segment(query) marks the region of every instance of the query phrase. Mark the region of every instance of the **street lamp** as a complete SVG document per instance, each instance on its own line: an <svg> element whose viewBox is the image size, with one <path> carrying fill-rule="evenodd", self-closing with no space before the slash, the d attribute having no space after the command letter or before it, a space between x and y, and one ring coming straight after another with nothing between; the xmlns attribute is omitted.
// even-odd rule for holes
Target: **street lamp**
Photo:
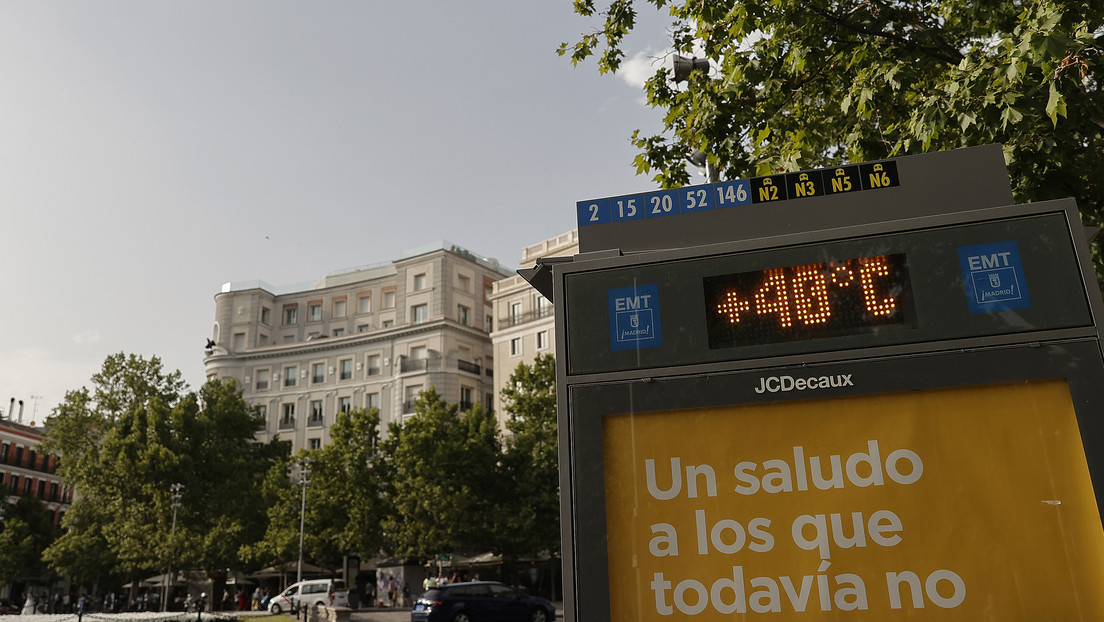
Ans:
<svg viewBox="0 0 1104 622"><path fill-rule="evenodd" d="M171 592L172 579L173 575L172 566L173 546L175 539L175 530L177 519L177 511L181 505L182 493L184 486L182 483L175 483L170 486L172 497L172 501L171 505L173 513L169 546L169 558L167 578L163 588L162 611L167 611L169 596Z"/></svg>
<svg viewBox="0 0 1104 622"><path fill-rule="evenodd" d="M297 583L302 581L303 561L303 553L305 518L306 489L310 482L310 467L314 460L307 458L301 458L296 461L299 471L298 473L299 477L298 484L302 489L302 496L300 522L299 547L299 554L297 570Z"/></svg>

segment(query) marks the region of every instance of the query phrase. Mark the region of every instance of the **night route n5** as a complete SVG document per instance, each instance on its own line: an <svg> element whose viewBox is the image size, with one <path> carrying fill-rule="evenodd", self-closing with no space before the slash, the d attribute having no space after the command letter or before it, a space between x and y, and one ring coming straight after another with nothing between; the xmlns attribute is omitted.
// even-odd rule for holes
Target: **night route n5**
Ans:
<svg viewBox="0 0 1104 622"><path fill-rule="evenodd" d="M711 349L735 347L873 333L916 327L913 295L905 254L898 253L771 268L740 273L710 276L703 279L709 343Z"/></svg>

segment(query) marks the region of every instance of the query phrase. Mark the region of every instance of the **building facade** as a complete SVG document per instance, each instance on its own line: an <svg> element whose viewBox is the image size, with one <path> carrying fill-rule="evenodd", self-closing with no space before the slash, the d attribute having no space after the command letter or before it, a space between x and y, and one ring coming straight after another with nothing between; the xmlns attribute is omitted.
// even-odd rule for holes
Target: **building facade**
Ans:
<svg viewBox="0 0 1104 622"><path fill-rule="evenodd" d="M320 447L329 442L329 428L338 412L356 407L379 409L384 434L388 424L413 414L413 402L418 393L432 386L446 400L465 410L476 404L494 408L494 357L490 334L493 321L491 298L495 282L513 273L491 260L444 242L405 252L399 260L329 275L312 286L276 288L260 282L227 283L216 297L216 320L205 364L208 379L237 379L246 401L260 408L267 425L257 440L266 441L275 437L292 441L293 449Z"/></svg>
<svg viewBox="0 0 1104 622"><path fill-rule="evenodd" d="M519 364L532 362L539 353L555 354L555 330L552 303L533 288L520 275L515 275L495 282L491 296L495 321L492 339L496 368L494 378L495 409L500 429L504 430L508 416L501 402L501 390ZM571 257L579 252L578 231L573 230L522 249L521 268L533 268L537 259L547 257Z"/></svg>
<svg viewBox="0 0 1104 622"><path fill-rule="evenodd" d="M13 504L23 497L35 497L43 502L55 525L59 525L62 517L68 509L72 501L72 491L66 488L57 473L58 460L54 455L44 453L39 450L39 444L45 440L44 430L5 419L0 419L0 480L8 489L7 503Z"/></svg>

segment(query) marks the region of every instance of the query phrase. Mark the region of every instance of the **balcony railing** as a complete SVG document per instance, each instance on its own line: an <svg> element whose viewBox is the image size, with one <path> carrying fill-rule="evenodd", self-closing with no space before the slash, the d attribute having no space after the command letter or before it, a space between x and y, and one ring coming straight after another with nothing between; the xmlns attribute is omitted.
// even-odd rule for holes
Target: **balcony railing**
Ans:
<svg viewBox="0 0 1104 622"><path fill-rule="evenodd" d="M407 357L401 358L400 369L401 372L417 371L425 371L429 370L429 359L425 358L419 359L415 359Z"/></svg>
<svg viewBox="0 0 1104 622"><path fill-rule="evenodd" d="M295 421L293 417L289 419L282 419L279 423L278 430L288 430L295 429Z"/></svg>
<svg viewBox="0 0 1104 622"><path fill-rule="evenodd" d="M464 371L476 374L477 375L481 373L481 366L475 363L464 360L457 360L457 366L460 371Z"/></svg>
<svg viewBox="0 0 1104 622"><path fill-rule="evenodd" d="M509 327L516 326L554 315L553 314L553 307L548 307L540 308L519 314L511 314L498 320L499 327L504 329Z"/></svg>

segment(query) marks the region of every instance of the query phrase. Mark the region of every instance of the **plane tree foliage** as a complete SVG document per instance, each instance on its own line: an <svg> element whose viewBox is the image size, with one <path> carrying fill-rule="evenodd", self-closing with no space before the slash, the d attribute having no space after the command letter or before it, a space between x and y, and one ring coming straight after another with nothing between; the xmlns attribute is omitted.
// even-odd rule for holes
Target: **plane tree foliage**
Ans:
<svg viewBox="0 0 1104 622"><path fill-rule="evenodd" d="M380 438L380 416L377 408L368 409L357 408L346 412L339 412L330 430L330 442L315 453L312 467L313 483L307 497L312 509L308 516L317 527L317 532L322 542L328 543L332 556L339 560L342 554L356 555L366 559L378 554L383 546L382 520L389 513L390 503L383 490L387 475L387 467L382 458Z"/></svg>
<svg viewBox="0 0 1104 622"><path fill-rule="evenodd" d="M382 493L386 467L381 456L379 413L377 409L354 408L347 412L338 412L329 430L330 442L320 449L304 450L273 466L262 485L267 524L263 538L243 548L243 556L255 565L276 565L298 560L300 515L303 510L304 557L323 567L338 569L344 555L357 555L365 559L376 556L384 546L381 523L388 510L390 500ZM299 461L309 461L306 491L300 488Z"/></svg>
<svg viewBox="0 0 1104 622"><path fill-rule="evenodd" d="M20 497L16 503L9 504L5 502L10 493L7 486L0 484L0 584L6 584L17 579L28 576L43 576L45 568L41 557L42 551L57 537L57 531L52 522L51 514L40 499L29 496Z"/></svg>
<svg viewBox="0 0 1104 622"><path fill-rule="evenodd" d="M188 392L178 372L164 372L159 359L119 354L109 356L89 387L70 392L48 420L49 438L43 448L61 455L59 474L67 486L79 491L62 523L66 531L43 554L53 567L79 580L93 581L116 574L117 578L142 578L165 570L170 559L176 567L200 568L215 573L240 565L239 549L264 529L259 485L269 467L279 456L279 446L254 444L253 437L264 424L242 398L235 381L210 381L197 392ZM172 484L184 484L174 533Z"/></svg>
<svg viewBox="0 0 1104 622"><path fill-rule="evenodd" d="M558 555L560 547L558 448L554 358L549 354L540 354L531 364L521 363L510 376L501 394L508 417L503 463L512 493L504 502L505 511L500 514L504 523L500 528L504 553L514 555L546 552Z"/></svg>
<svg viewBox="0 0 1104 622"><path fill-rule="evenodd" d="M1017 202L1075 196L1086 223L1101 224L1104 213L1104 101L1101 85L1104 67L1104 4L1096 0L769 0L761 3L725 0L573 0L575 12L590 19L594 29L557 49L575 64L594 58L601 73L618 71L626 57L625 40L636 25L638 11L661 10L670 15L671 54L709 59L710 71L693 71L686 82L675 83L670 61L659 63L644 87L649 104L664 111L663 128L654 135L638 129L632 136L637 171L670 188L690 182L685 159L697 150L705 153L712 169L730 179L1001 142Z"/></svg>
<svg viewBox="0 0 1104 622"><path fill-rule="evenodd" d="M460 412L457 405L444 400L432 386L414 400L414 415L401 424L393 422L383 443L383 452L388 468L387 492L393 507L383 524L389 548L401 558L424 560L463 549L483 551L498 549L496 523L502 493L501 442L493 413L476 405L466 412Z"/></svg>

